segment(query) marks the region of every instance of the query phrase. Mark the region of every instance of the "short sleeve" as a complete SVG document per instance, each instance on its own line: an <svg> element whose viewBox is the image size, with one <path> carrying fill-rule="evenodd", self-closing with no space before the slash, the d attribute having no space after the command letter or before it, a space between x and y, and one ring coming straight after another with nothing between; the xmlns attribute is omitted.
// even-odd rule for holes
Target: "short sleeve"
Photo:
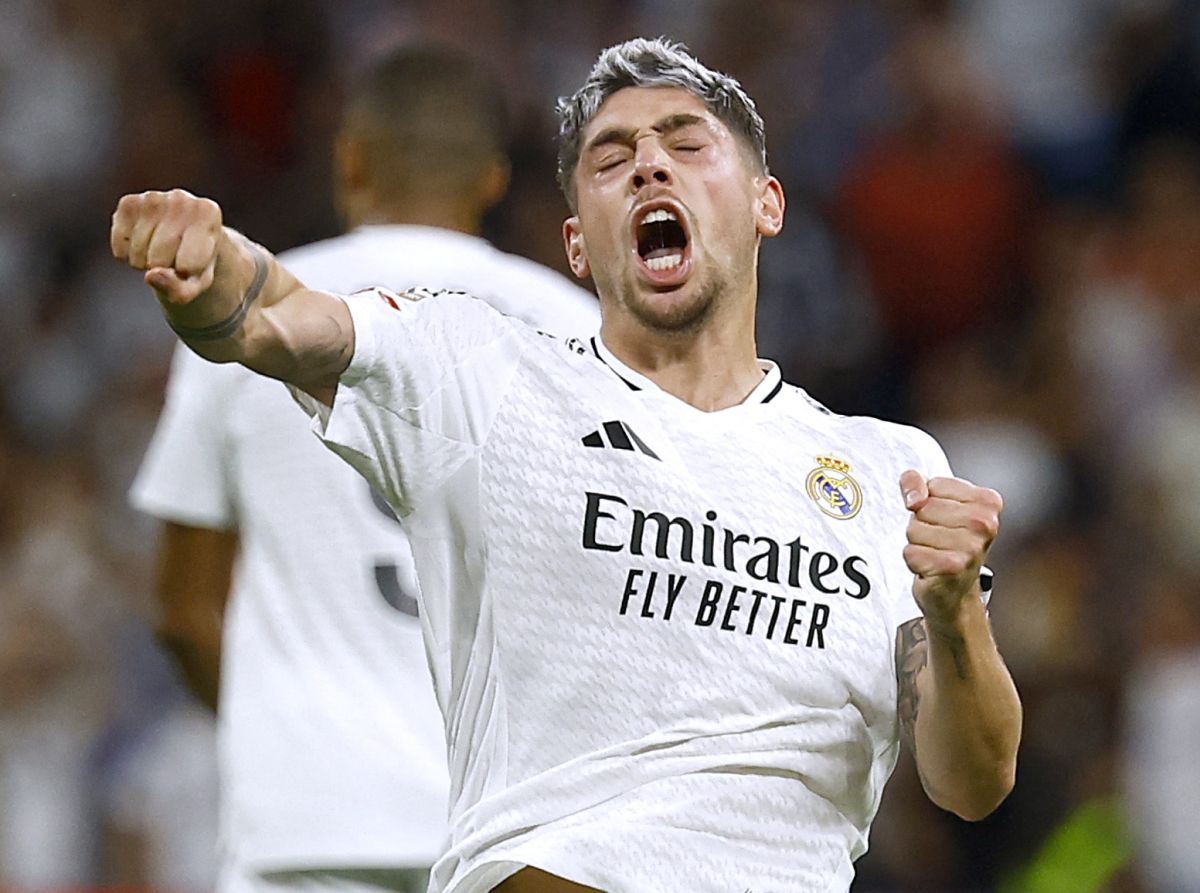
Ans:
<svg viewBox="0 0 1200 893"><path fill-rule="evenodd" d="M162 520L198 527L225 529L237 526L230 472L227 463L228 384L239 370L206 362L180 343L174 354L163 412L130 492L130 500L136 508Z"/></svg>
<svg viewBox="0 0 1200 893"><path fill-rule="evenodd" d="M293 389L293 393L314 418L314 429L324 443L372 483L401 515L408 515L477 455L487 440L494 417L515 375L528 339L522 324L500 314L484 302L460 293L412 291L398 294L372 288L345 298L354 325L355 345L353 358L341 377L331 410Z"/></svg>

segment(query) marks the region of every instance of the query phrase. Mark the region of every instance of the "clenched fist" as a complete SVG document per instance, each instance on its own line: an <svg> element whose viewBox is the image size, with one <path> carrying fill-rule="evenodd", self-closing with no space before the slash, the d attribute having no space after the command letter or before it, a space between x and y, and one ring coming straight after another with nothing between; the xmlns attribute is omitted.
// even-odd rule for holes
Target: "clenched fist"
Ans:
<svg viewBox="0 0 1200 893"><path fill-rule="evenodd" d="M936 477L926 480L918 471L908 470L899 479L906 506L912 514L906 531L908 543L903 553L906 564L916 576L913 589L914 597L928 622L953 622L963 598L974 591L989 549L998 532L1003 502L998 492L955 478Z"/></svg>
<svg viewBox="0 0 1200 893"><path fill-rule="evenodd" d="M212 286L219 252L224 235L221 209L213 200L197 197L182 189L174 189L167 192L152 191L127 195L121 199L113 216L110 238L113 256L136 269L145 270L144 281L153 288L162 302L176 306L188 304Z"/></svg>

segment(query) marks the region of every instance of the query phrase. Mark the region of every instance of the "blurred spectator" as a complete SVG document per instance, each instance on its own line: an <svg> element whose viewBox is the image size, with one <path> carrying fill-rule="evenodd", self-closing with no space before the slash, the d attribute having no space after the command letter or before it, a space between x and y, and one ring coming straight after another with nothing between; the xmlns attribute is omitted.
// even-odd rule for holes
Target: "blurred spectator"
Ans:
<svg viewBox="0 0 1200 893"><path fill-rule="evenodd" d="M1002 356L987 337L976 337L939 347L936 341L925 348L916 364L911 390L914 417L940 441L957 475L1005 494L1004 537L997 544L999 553L1019 546L1063 513L1068 496L1069 472L1054 443L1022 411L1023 386L1014 352Z"/></svg>
<svg viewBox="0 0 1200 893"><path fill-rule="evenodd" d="M1168 6L1168 0L962 0L960 17L981 73L997 88L1015 142L1054 196L1091 197L1103 196L1111 184L1117 139L1117 98L1107 76L1115 30L1129 20L1149 17Z"/></svg>
<svg viewBox="0 0 1200 893"><path fill-rule="evenodd" d="M1200 774L1196 767L1196 742L1200 727L1200 575L1165 569L1154 576L1145 590L1138 632L1144 649L1134 668L1126 691L1127 726L1124 759L1124 788L1131 829L1139 847L1138 868L1152 890L1162 893L1184 893L1200 889L1200 854L1194 833L1196 804L1200 801Z"/></svg>
<svg viewBox="0 0 1200 893"><path fill-rule="evenodd" d="M1126 80L1114 83L1114 91L1123 102L1119 135L1123 164L1147 141L1160 137L1176 137L1200 143L1200 7L1185 0L1125 0L1136 14L1128 16L1116 34L1117 63Z"/></svg>
<svg viewBox="0 0 1200 893"><path fill-rule="evenodd" d="M78 466L22 464L25 477L12 483L6 507L22 536L0 552L5 574L0 587L0 804L0 885L18 889L43 889L84 884L94 881L93 865L98 846L95 759L115 694L106 634L112 608L92 601L100 591L100 568L90 554L90 540L97 520L91 516Z"/></svg>
<svg viewBox="0 0 1200 893"><path fill-rule="evenodd" d="M850 165L838 203L838 216L846 235L862 259L881 320L883 349L893 354L886 384L891 388L903 387L913 358L931 347L979 331L987 324L1011 319L1017 310L1023 258L1022 230L1031 211L1029 186L1018 159L987 117L974 71L953 28L932 18L916 25L897 49L893 65L907 113L895 128L873 140ZM905 405L901 403L881 408L890 416Z"/></svg>
<svg viewBox="0 0 1200 893"><path fill-rule="evenodd" d="M106 825L109 832L108 848L113 882L127 887L178 893L207 893L216 886L218 841L218 779L215 726L212 715L195 703L180 700L161 716L123 760L109 782L105 808Z"/></svg>
<svg viewBox="0 0 1200 893"><path fill-rule="evenodd" d="M0 647L0 765L0 800L5 804L0 825L0 883L13 889L43 889L87 884L92 878L92 858L95 847L89 758L102 720L97 694L80 663L77 645L52 613L36 607L24 606L5 611Z"/></svg>
<svg viewBox="0 0 1200 893"><path fill-rule="evenodd" d="M1171 138L1145 143L1130 174L1127 210L1096 260L1091 276L1081 284L1069 339L1082 370L1092 412L1088 422L1093 435L1102 439L1095 449L1108 460L1119 462L1126 475L1130 511L1143 512L1159 541L1175 561L1200 567L1200 414L1200 350L1196 349L1200 312L1200 147Z"/></svg>

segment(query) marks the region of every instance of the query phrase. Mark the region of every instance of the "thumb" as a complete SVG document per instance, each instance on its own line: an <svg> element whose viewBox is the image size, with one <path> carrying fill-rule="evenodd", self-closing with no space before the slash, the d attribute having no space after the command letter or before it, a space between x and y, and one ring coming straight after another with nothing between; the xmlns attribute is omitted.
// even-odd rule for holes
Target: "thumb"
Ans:
<svg viewBox="0 0 1200 893"><path fill-rule="evenodd" d="M213 278L212 265L197 276L181 277L174 269L167 267L151 267L144 275L144 282L156 291L160 300L170 304L181 305L189 303L211 286Z"/></svg>
<svg viewBox="0 0 1200 893"><path fill-rule="evenodd" d="M899 481L901 492L907 508L911 511L917 511L924 505L929 496L927 481L917 470L909 469L902 473Z"/></svg>

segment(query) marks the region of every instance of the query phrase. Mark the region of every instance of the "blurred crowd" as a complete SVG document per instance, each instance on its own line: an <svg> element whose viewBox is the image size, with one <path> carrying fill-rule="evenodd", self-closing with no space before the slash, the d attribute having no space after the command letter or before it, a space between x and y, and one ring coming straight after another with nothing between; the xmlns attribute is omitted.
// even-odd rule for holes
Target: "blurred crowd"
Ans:
<svg viewBox="0 0 1200 893"><path fill-rule="evenodd" d="M924 426L942 441L957 472L1005 494L1004 528L991 557L998 583L990 614L1027 711L1018 787L988 821L968 826L929 806L907 760L892 779L854 890L864 893L947 891L1200 891L1195 809L1200 800L1200 104L1200 4L1165 0L599 0L3 0L0 4L0 663L0 889L26 891L107 885L202 893L213 884L216 807L212 720L188 698L153 639L152 560L156 526L127 507L125 494L157 416L173 341L140 277L109 258L108 218L122 192L181 186L219 200L230 223L277 251L338 232L330 195L330 145L342 83L382 48L407 39L434 38L477 52L504 82L512 104L514 190L490 218L488 236L499 245L564 270L559 230L565 207L553 184L553 99L579 84L599 49L634 34L673 36L744 83L766 117L771 166L790 198L784 235L763 245L759 353L779 360L788 378L840 413L869 413Z"/></svg>

